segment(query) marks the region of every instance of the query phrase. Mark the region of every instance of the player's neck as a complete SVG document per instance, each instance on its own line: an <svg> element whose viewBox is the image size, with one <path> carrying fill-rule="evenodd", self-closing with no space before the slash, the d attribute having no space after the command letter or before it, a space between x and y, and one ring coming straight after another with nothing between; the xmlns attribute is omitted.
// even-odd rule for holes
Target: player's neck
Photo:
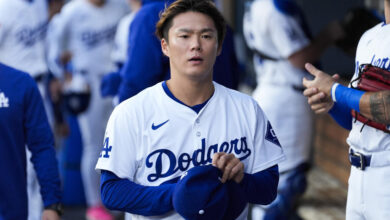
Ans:
<svg viewBox="0 0 390 220"><path fill-rule="evenodd" d="M385 0L384 2L385 16L385 20L386 24L390 24L390 0Z"/></svg>
<svg viewBox="0 0 390 220"><path fill-rule="evenodd" d="M211 97L214 92L214 85L211 80L204 82L200 82L188 80L182 81L184 80L177 80L176 78L172 78L169 80L167 80L167 85L169 89L175 97L185 104L189 106L193 106L204 103L208 99Z"/></svg>

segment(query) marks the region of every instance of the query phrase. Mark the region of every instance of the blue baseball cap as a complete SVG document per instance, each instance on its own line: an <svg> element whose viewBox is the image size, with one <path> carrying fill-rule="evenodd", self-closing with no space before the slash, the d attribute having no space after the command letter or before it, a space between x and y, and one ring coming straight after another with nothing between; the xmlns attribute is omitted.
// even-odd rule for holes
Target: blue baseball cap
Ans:
<svg viewBox="0 0 390 220"><path fill-rule="evenodd" d="M174 190L172 199L174 208L179 214L187 220L207 220L211 219L216 220L234 219L237 218L245 207L247 203L243 197L242 190L238 184L232 181L228 181L224 185L220 180L222 173L219 169L211 165L193 167L187 171L178 182Z"/></svg>

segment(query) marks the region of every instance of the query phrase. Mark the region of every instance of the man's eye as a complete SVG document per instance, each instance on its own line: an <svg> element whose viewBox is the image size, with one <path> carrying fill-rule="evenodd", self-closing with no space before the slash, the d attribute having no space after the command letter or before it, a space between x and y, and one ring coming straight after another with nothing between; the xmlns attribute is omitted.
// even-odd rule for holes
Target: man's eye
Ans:
<svg viewBox="0 0 390 220"><path fill-rule="evenodd" d="M202 35L202 38L209 39L213 37L210 35Z"/></svg>
<svg viewBox="0 0 390 220"><path fill-rule="evenodd" d="M178 37L186 39L187 37L188 39L188 35L181 35Z"/></svg>

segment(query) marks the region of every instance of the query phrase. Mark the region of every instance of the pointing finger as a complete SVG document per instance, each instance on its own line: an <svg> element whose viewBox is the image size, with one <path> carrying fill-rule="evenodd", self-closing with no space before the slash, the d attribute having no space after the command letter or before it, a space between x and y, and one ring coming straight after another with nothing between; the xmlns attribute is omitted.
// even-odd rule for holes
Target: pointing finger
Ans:
<svg viewBox="0 0 390 220"><path fill-rule="evenodd" d="M314 76L317 76L320 71L321 70L319 70L311 64L310 63L306 63L305 66L306 70L311 74Z"/></svg>

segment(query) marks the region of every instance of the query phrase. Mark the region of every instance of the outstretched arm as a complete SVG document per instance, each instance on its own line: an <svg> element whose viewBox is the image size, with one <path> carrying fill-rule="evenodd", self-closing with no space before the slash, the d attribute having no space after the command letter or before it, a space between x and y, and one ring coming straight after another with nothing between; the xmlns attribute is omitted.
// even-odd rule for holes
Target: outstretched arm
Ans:
<svg viewBox="0 0 390 220"><path fill-rule="evenodd" d="M364 115L366 117L372 120L377 122L386 124L390 124L390 91L386 91L372 92L368 92L364 93L361 99L359 104L360 108L360 113Z"/></svg>
<svg viewBox="0 0 390 220"><path fill-rule="evenodd" d="M313 103L317 104L321 103L320 99L327 100L328 104L331 98L340 104L346 106L359 112L367 118L379 123L390 124L390 91L364 92L351 88L344 87L344 86L335 84L336 80L324 72L316 68L310 64L306 64L306 68L315 78L312 80L303 79L303 84L307 89L304 94L310 98L308 100L313 109ZM318 91L316 93L312 91Z"/></svg>

